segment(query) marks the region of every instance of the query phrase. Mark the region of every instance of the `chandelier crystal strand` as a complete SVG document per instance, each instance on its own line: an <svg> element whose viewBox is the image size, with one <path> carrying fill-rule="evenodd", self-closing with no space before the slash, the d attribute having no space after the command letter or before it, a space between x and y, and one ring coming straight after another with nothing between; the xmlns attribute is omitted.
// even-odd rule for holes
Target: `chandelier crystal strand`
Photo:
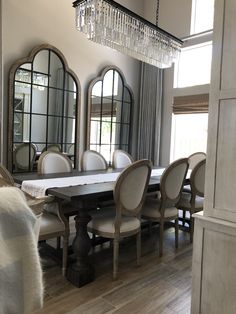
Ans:
<svg viewBox="0 0 236 314"><path fill-rule="evenodd" d="M77 29L87 35L87 38L92 41L117 50L121 52L144 62L151 64L160 68L166 68L171 66L172 64L178 57L182 43L179 39L166 32L112 0L80 0L73 3L76 10L76 25Z"/></svg>

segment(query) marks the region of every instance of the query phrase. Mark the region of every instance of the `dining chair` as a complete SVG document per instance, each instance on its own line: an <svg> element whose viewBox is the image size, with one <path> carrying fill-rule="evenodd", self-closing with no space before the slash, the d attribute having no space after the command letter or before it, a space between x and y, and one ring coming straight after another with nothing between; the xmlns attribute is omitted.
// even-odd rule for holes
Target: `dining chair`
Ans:
<svg viewBox="0 0 236 314"><path fill-rule="evenodd" d="M64 208L70 206L68 203L58 204L55 200L45 205L44 210L47 214L47 220L51 220L53 219L52 215L58 217L59 217L61 224L57 224L53 230L50 236L50 231L47 227L47 222L42 219L42 235L46 241L48 237L57 237L57 248L60 249L60 240L63 236L63 268L62 266L63 275L65 275L67 266L68 245L70 232L69 225L69 217L65 217L62 210L62 205ZM61 153L53 151L46 151L41 154L38 163L38 173L40 174L63 173L72 172L72 164L70 159L65 155ZM61 228L63 224L63 233Z"/></svg>
<svg viewBox="0 0 236 314"><path fill-rule="evenodd" d="M13 161L15 166L15 170L18 171L32 171L33 169L34 164L36 155L36 150L37 152L36 146L32 143L22 143L16 147L13 153Z"/></svg>
<svg viewBox="0 0 236 314"><path fill-rule="evenodd" d="M116 150L113 152L113 156L112 167L115 169L120 168L124 168L132 164L134 161L131 155L126 152L127 151L121 150Z"/></svg>
<svg viewBox="0 0 236 314"><path fill-rule="evenodd" d="M61 152L61 146L58 144L50 144L48 145L43 148L42 153L44 153L46 151Z"/></svg>
<svg viewBox="0 0 236 314"><path fill-rule="evenodd" d="M67 261L67 252L69 232L69 225L68 221L63 214L61 209L61 205L58 205L51 201L54 199L48 196L41 198L36 198L25 192L23 192L25 196L27 204L38 218L39 216L40 218L39 237L39 241L47 240L53 238L64 237L63 248L63 254L62 271L63 277L66 273ZM14 186L14 179L8 171L3 165L0 165L0 173L3 177L0 177L0 188L5 187Z"/></svg>
<svg viewBox="0 0 236 314"><path fill-rule="evenodd" d="M189 212L190 214L190 221L189 225L190 233L190 242L194 241L193 240L194 224L194 220L192 216L195 212L203 211L204 195L205 177L205 173L206 159L204 159L197 163L193 169L190 176L190 181L191 193L186 192L182 192L181 195L180 199L178 203L178 208L182 210L184 213Z"/></svg>
<svg viewBox="0 0 236 314"><path fill-rule="evenodd" d="M87 150L83 152L81 160L81 169L82 171L101 170L106 170L108 167L107 163L104 157L99 153L95 151L91 150Z"/></svg>
<svg viewBox="0 0 236 314"><path fill-rule="evenodd" d="M160 198L156 199L152 198L146 198L141 214L142 219L147 220L150 222L159 222L159 256L161 257L163 254L163 245L164 223L168 221L175 221L175 247L178 248L178 212L177 205L180 198L180 194L182 189L184 180L188 169L188 158L183 158L175 161L168 166L163 173L160 180Z"/></svg>
<svg viewBox="0 0 236 314"><path fill-rule="evenodd" d="M104 215L101 207L100 211L100 215L96 215L88 224L88 231L94 234L107 238L113 239L113 278L116 279L118 270L119 246L120 239L135 235L136 235L137 251L137 263L139 266L141 252L140 213L147 189L151 172L151 162L147 160L141 160L136 162L124 169L117 179L113 192L114 196L115 206L107 213L108 209L106 207L106 214Z"/></svg>
<svg viewBox="0 0 236 314"><path fill-rule="evenodd" d="M41 174L59 173L68 172L72 172L72 163L70 159L65 155L61 153L52 151L45 151L45 152L41 154L38 163L38 173Z"/></svg>

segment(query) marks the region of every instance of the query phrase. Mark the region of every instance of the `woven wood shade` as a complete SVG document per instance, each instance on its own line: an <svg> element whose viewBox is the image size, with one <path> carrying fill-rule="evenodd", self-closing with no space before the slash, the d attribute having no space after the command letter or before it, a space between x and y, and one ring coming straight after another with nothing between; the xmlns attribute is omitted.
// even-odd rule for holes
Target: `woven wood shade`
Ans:
<svg viewBox="0 0 236 314"><path fill-rule="evenodd" d="M198 94L200 95L196 95L180 96L174 97L173 109L173 113L176 114L183 114L202 113L208 113L209 99L209 94Z"/></svg>

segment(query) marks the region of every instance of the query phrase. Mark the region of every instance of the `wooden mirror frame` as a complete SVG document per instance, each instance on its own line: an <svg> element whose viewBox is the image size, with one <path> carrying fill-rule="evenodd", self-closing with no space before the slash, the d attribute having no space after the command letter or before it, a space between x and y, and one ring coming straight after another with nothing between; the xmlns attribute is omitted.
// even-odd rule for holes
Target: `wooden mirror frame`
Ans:
<svg viewBox="0 0 236 314"><path fill-rule="evenodd" d="M74 168L78 169L79 164L78 160L79 152L79 140L80 122L80 118L81 106L80 108L81 100L81 87L80 82L75 72L71 70L68 66L66 59L62 53L55 47L51 45L47 44L43 44L33 48L28 57L25 57L18 60L11 66L9 73L9 80L8 117L8 138L7 161L7 165L10 172L13 172L13 147L14 141L13 137L14 121L14 106L15 84L15 77L17 69L21 66L26 63L33 63L35 56L41 51L46 50L51 51L56 54L63 64L65 73L67 73L73 78L76 89L76 102L75 123L76 121L75 130L75 138L74 145L75 143L74 158ZM65 91L65 87L63 86L62 90ZM32 82L28 84L34 84ZM32 90L30 94L32 96ZM49 86L46 87L49 89ZM32 105L32 99L31 102Z"/></svg>
<svg viewBox="0 0 236 314"><path fill-rule="evenodd" d="M121 78L123 83L123 88L127 89L130 95L130 107L129 128L129 139L128 148L127 152L130 153L131 149L132 128L133 127L132 122L132 117L134 102L134 95L132 90L128 84L127 85L125 77L123 73L118 67L114 66L106 66L101 72L99 76L94 79L89 83L87 95L87 105L88 103L87 112L87 129L85 137L86 148L87 150L91 149L90 146L90 136L91 116L91 111L92 103L91 98L92 94L92 90L95 84L100 81L103 81L106 73L111 70L117 71ZM122 106L124 102L124 99L122 99ZM111 163L112 161L112 155L111 157Z"/></svg>

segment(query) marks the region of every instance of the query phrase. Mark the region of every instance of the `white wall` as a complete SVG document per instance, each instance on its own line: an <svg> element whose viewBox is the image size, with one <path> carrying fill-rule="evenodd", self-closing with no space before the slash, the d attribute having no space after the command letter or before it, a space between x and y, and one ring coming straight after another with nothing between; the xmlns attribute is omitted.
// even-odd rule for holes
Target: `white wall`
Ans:
<svg viewBox="0 0 236 314"><path fill-rule="evenodd" d="M75 11L70 1L66 0L42 0L38 1L26 0L2 0L2 17L3 37L2 41L3 47L2 55L3 59L3 116L7 117L8 87L8 74L11 64L21 57L26 57L34 46L44 43L48 43L57 47L65 56L71 69L75 71L80 81L82 90L81 105L81 118L80 122L81 126L80 139L82 150L84 145L84 138L86 102L86 89L89 82L107 65L115 65L119 67L124 74L128 83L131 87L134 93L136 106L138 101L140 63L129 57L112 50L88 41L85 36L75 29ZM143 0L120 0L119 2L141 15L143 11ZM4 118L2 127L4 131L4 141L0 144L3 149L3 161L6 161L7 123L6 118ZM132 146L135 147L135 141Z"/></svg>

